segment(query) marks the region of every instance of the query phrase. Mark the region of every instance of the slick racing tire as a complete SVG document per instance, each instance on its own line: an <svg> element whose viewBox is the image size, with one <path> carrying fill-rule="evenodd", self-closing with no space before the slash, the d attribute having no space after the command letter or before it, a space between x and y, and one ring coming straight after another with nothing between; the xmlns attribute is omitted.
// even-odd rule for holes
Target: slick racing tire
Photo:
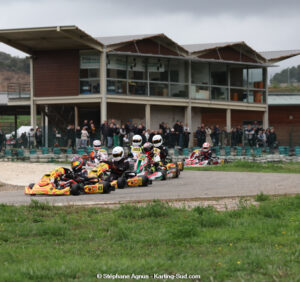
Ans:
<svg viewBox="0 0 300 282"><path fill-rule="evenodd" d="M141 176L142 178L142 185L139 186L145 187L148 186L149 182L149 178L146 176Z"/></svg>
<svg viewBox="0 0 300 282"><path fill-rule="evenodd" d="M70 189L70 194L74 196L76 196L80 195L81 187L81 185L77 184L75 184L71 186Z"/></svg>
<svg viewBox="0 0 300 282"><path fill-rule="evenodd" d="M124 189L126 185L126 179L122 177L120 178L118 178L117 183L117 187L120 189Z"/></svg>
<svg viewBox="0 0 300 282"><path fill-rule="evenodd" d="M165 181L167 178L167 171L165 170L160 171L162 172L162 179L160 180Z"/></svg>
<svg viewBox="0 0 300 282"><path fill-rule="evenodd" d="M103 192L104 194L108 194L112 191L110 183L106 181L103 181L102 185L103 183Z"/></svg>

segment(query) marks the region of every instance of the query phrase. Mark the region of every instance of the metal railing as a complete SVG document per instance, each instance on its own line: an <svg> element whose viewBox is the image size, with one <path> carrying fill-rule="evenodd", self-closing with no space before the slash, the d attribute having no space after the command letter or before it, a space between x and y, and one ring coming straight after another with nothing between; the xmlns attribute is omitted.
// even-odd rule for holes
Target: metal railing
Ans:
<svg viewBox="0 0 300 282"><path fill-rule="evenodd" d="M31 90L30 87L30 83L9 83L7 87L7 91L8 97L9 100L22 99L29 99Z"/></svg>

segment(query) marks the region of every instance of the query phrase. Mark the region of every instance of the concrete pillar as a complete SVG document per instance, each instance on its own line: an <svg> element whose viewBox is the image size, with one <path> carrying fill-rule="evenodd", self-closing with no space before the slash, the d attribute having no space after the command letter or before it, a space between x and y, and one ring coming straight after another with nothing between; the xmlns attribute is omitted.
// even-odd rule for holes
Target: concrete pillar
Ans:
<svg viewBox="0 0 300 282"><path fill-rule="evenodd" d="M14 119L15 135L15 139L17 140L18 136L17 135L17 115L15 112Z"/></svg>
<svg viewBox="0 0 300 282"><path fill-rule="evenodd" d="M45 147L48 147L49 141L48 143L49 129L49 125L48 114L47 116L48 112L48 106L45 106L45 114L46 112L45 117Z"/></svg>
<svg viewBox="0 0 300 282"><path fill-rule="evenodd" d="M265 68L265 81L266 95L265 100L266 106L266 110L263 115L263 128L266 129L269 127L269 123L268 106L268 70L269 69Z"/></svg>
<svg viewBox="0 0 300 282"><path fill-rule="evenodd" d="M74 120L75 130L79 124L79 119L78 110L78 106L75 105L74 108Z"/></svg>
<svg viewBox="0 0 300 282"><path fill-rule="evenodd" d="M31 56L30 61L30 93L31 91L30 100L30 109L31 123L31 127L35 128L34 129L35 131L36 127L36 104L34 102L34 87L33 70L33 60Z"/></svg>
<svg viewBox="0 0 300 282"><path fill-rule="evenodd" d="M151 129L151 106L150 104L146 104L145 107L145 121L146 129Z"/></svg>
<svg viewBox="0 0 300 282"><path fill-rule="evenodd" d="M185 125L186 123L191 133L190 136L189 142L189 146L190 148L193 144L193 138L192 121L192 110L191 105L190 105L185 108Z"/></svg>
<svg viewBox="0 0 300 282"><path fill-rule="evenodd" d="M104 49L100 57L100 85L101 103L100 113L101 117L101 123L103 123L106 119L107 121L107 111L106 92L107 88L106 83L106 53L105 49Z"/></svg>
<svg viewBox="0 0 300 282"><path fill-rule="evenodd" d="M226 123L227 131L230 132L231 128L231 109L227 109L226 112Z"/></svg>

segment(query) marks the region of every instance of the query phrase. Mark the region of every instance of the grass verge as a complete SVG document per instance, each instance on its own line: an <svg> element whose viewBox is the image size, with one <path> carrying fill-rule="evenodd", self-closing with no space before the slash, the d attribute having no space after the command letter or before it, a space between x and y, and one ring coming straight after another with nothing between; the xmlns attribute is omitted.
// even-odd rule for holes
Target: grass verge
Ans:
<svg viewBox="0 0 300 282"><path fill-rule="evenodd" d="M216 171L222 171L245 172L254 172L275 173L300 173L300 162L286 162L288 163L283 162L273 163L275 162L262 163L242 161L235 161L230 163L219 166L215 166L193 167L186 167L185 170Z"/></svg>
<svg viewBox="0 0 300 282"><path fill-rule="evenodd" d="M161 202L154 202L145 206L124 205L117 209L110 210L98 207L56 207L34 201L28 206L14 206L0 205L0 281L67 281L71 280L86 281L96 281L96 274L110 273L115 274L168 274L201 274L201 281L222 281L226 280L239 281L264 281L275 280L296 281L300 274L300 239L299 235L300 225L300 196L282 197L262 201L258 207L248 206L242 202L237 210L232 211L218 212L210 207L197 207L192 210L173 208Z"/></svg>

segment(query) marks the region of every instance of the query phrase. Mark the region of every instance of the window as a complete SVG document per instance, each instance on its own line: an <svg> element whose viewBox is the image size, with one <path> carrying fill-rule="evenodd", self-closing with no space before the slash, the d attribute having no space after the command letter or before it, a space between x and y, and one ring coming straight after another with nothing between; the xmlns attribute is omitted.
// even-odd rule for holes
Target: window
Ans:
<svg viewBox="0 0 300 282"><path fill-rule="evenodd" d="M214 85L227 85L227 66L224 64L212 64L211 67L211 84Z"/></svg>
<svg viewBox="0 0 300 282"><path fill-rule="evenodd" d="M246 87L247 89L247 67L233 66L231 66L230 69L230 86L241 87Z"/></svg>
<svg viewBox="0 0 300 282"><path fill-rule="evenodd" d="M223 87L222 88L220 87L212 87L211 92L211 99L214 100L222 100L227 101L228 99L228 89Z"/></svg>
<svg viewBox="0 0 300 282"><path fill-rule="evenodd" d="M79 71L80 79L80 94L89 94L100 93L100 77L99 79L100 73L100 56L98 53L94 52L87 51L83 51L80 55L80 73Z"/></svg>
<svg viewBox="0 0 300 282"><path fill-rule="evenodd" d="M168 69L168 62L169 61L158 58L159 59L154 58L150 58L148 61L148 65L147 65L149 73L149 80L152 81L159 81L168 82L169 78L168 77L169 74Z"/></svg>
<svg viewBox="0 0 300 282"><path fill-rule="evenodd" d="M248 100L250 103L265 103L266 101L265 96L265 94L266 96L265 91L255 90L254 90L249 91L249 95Z"/></svg>
<svg viewBox="0 0 300 282"><path fill-rule="evenodd" d="M230 100L233 101L247 102L249 100L247 100L248 98L247 89L237 89L231 88L230 91Z"/></svg>
<svg viewBox="0 0 300 282"><path fill-rule="evenodd" d="M180 83L187 83L188 81L188 62L181 60L183 61L175 60L170 60L170 80L171 82Z"/></svg>
<svg viewBox="0 0 300 282"><path fill-rule="evenodd" d="M188 86L186 85L171 84L171 95L172 97L183 98L188 98Z"/></svg>
<svg viewBox="0 0 300 282"><path fill-rule="evenodd" d="M146 58L138 57L128 57L128 69L129 79L132 80L145 80L147 79L146 72Z"/></svg>
<svg viewBox="0 0 300 282"><path fill-rule="evenodd" d="M160 83L150 83L150 96L162 96L167 97L168 95L168 84Z"/></svg>
<svg viewBox="0 0 300 282"><path fill-rule="evenodd" d="M198 63L192 62L191 67L191 72L192 70L191 76L192 84L203 84L208 85L209 83L209 65L206 63Z"/></svg>
<svg viewBox="0 0 300 282"><path fill-rule="evenodd" d="M261 68L249 68L248 71L248 84L249 88L253 88L264 89L264 80L263 69Z"/></svg>
<svg viewBox="0 0 300 282"><path fill-rule="evenodd" d="M193 85L191 87L191 98L194 99L209 99L209 87L205 86Z"/></svg>
<svg viewBox="0 0 300 282"><path fill-rule="evenodd" d="M124 56L119 56L109 55L107 58L107 78L122 79L126 79L127 77L126 73L127 71L126 57Z"/></svg>
<svg viewBox="0 0 300 282"><path fill-rule="evenodd" d="M107 94L126 94L127 92L126 85L126 81L111 80L107 80Z"/></svg>
<svg viewBox="0 0 300 282"><path fill-rule="evenodd" d="M148 91L147 90L147 83L145 82L130 81L129 83L128 81L129 89L129 94L132 95L147 95Z"/></svg>

